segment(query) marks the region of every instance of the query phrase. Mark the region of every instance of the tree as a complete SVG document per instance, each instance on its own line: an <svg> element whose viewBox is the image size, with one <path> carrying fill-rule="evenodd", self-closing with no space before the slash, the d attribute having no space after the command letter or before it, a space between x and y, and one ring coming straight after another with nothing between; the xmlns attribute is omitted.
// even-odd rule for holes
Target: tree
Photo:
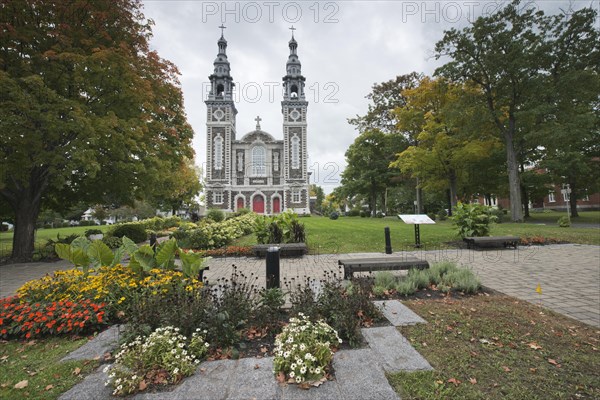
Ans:
<svg viewBox="0 0 600 400"><path fill-rule="evenodd" d="M200 168L195 165L193 160L185 159L174 170L164 170L160 171L160 176L158 180L157 194L154 197L154 202L160 209L171 209L174 216L179 209L190 206L202 188L200 181L201 172Z"/></svg>
<svg viewBox="0 0 600 400"><path fill-rule="evenodd" d="M192 158L191 140L194 134L186 120L176 67L149 50L147 41L151 34L151 22L144 19L139 0L108 0L55 2L47 0L17 0L3 4L0 19L2 30L0 45L0 195L12 208L15 218L12 259L29 260L32 255L36 220L42 206L61 210L79 201L104 204L131 203L134 199L151 196L159 171L179 164L184 157Z"/></svg>
<svg viewBox="0 0 600 400"><path fill-rule="evenodd" d="M314 196L316 197L315 204L315 211L319 212L320 214L322 211L322 205L325 198L325 194L323 189L322 187L315 184L311 184L310 187L310 197Z"/></svg>
<svg viewBox="0 0 600 400"><path fill-rule="evenodd" d="M100 205L96 205L93 209L93 218L94 218L100 222L101 226L105 220L108 219L109 215L108 211L106 210L104 206Z"/></svg>
<svg viewBox="0 0 600 400"><path fill-rule="evenodd" d="M523 217L521 205L521 186L519 170L518 145L524 133L520 124L522 114L528 112L526 104L543 89L539 78L540 64L548 50L546 39L551 23L540 10L536 12L533 8L520 9L520 0L514 0L509 4L492 15L478 18L469 26L461 30L453 29L445 32L443 39L435 45L436 59L447 55L453 60L436 70L436 75L441 75L458 82L471 81L479 86L483 94L482 98L495 125L504 142L506 153L511 215L512 221L522 221Z"/></svg>
<svg viewBox="0 0 600 400"><path fill-rule="evenodd" d="M598 12L590 8L585 8L574 12L568 12L555 17L555 22L549 42L552 48L546 57L547 63L543 76L545 90L538 98L541 104L537 105L543 112L536 127L535 138L544 145L545 153L540 164L550 172L555 183L569 184L571 190L570 203L572 216L577 216L577 200L583 197L587 190L596 191L600 185L600 166L598 160L600 156L600 69L600 29L598 29Z"/></svg>
<svg viewBox="0 0 600 400"><path fill-rule="evenodd" d="M363 116L358 115L354 118L347 119L349 123L357 128L360 133L375 129L387 134L392 133L398 133L410 136L411 131L403 131L398 129L397 118L394 110L405 105L406 100L403 94L403 90L414 88L423 77L422 73L412 72L411 73L397 76L395 79L385 82L373 85L371 93L365 97L373 103L368 105L368 112Z"/></svg>
<svg viewBox="0 0 600 400"><path fill-rule="evenodd" d="M369 208L373 216L376 211L377 200L378 196L382 197L382 209L385 213L385 188L392 184L392 178L398 175L397 171L389 168L390 162L394 160L395 155L406 148L406 141L402 136L385 134L377 130L370 130L361 134L348 149L345 154L348 167L342 172L342 184L344 192L349 195L364 194L369 200Z"/></svg>
<svg viewBox="0 0 600 400"><path fill-rule="evenodd" d="M405 126L421 130L414 144L403 151L391 165L418 178L424 188L439 192L448 189L450 194L450 210L454 209L459 198L464 200L481 191L486 192L478 177L483 176L498 176L498 164L494 162L493 153L502 148L500 141L489 132L494 129L477 99L479 90L467 84L453 84L441 79L434 80L425 76L415 89L404 90L403 94L406 99L406 105L396 110L398 124L401 128Z"/></svg>

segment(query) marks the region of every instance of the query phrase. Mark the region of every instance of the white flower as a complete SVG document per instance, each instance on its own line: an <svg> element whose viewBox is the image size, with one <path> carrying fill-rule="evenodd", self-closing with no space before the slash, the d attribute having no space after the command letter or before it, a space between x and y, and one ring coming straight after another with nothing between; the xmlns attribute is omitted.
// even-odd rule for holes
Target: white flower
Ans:
<svg viewBox="0 0 600 400"><path fill-rule="evenodd" d="M208 348L210 346L208 342L205 342L204 346Z"/></svg>
<svg viewBox="0 0 600 400"><path fill-rule="evenodd" d="M122 385L118 385L120 386L117 386L116 390L119 391L123 390L122 389Z"/></svg>
<svg viewBox="0 0 600 400"><path fill-rule="evenodd" d="M302 382L302 378L299 376L297 377L296 378L296 383L300 383Z"/></svg>
<svg viewBox="0 0 600 400"><path fill-rule="evenodd" d="M319 367L318 366L315 370L316 375L317 374L320 374L321 372L321 368Z"/></svg>
<svg viewBox="0 0 600 400"><path fill-rule="evenodd" d="M173 371L173 374L177 374L179 371L178 367L177 369L176 367Z"/></svg>
<svg viewBox="0 0 600 400"><path fill-rule="evenodd" d="M296 369L296 366L298 366L294 363L292 363L290 367L292 368L290 369Z"/></svg>
<svg viewBox="0 0 600 400"><path fill-rule="evenodd" d="M291 377L289 378L294 378L295 376L295 372L293 371L291 371L289 375Z"/></svg>
<svg viewBox="0 0 600 400"><path fill-rule="evenodd" d="M311 360L313 356L312 357L311 353L306 353L305 358L307 360Z"/></svg>
<svg viewBox="0 0 600 400"><path fill-rule="evenodd" d="M301 374L305 374L307 369L306 368L304 365L300 370Z"/></svg>
<svg viewBox="0 0 600 400"><path fill-rule="evenodd" d="M300 345L300 350L303 351L307 348L306 347L303 343L301 344Z"/></svg>
<svg viewBox="0 0 600 400"><path fill-rule="evenodd" d="M290 354L290 353L289 351L285 351L283 356L285 357L283 358L288 358Z"/></svg>
<svg viewBox="0 0 600 400"><path fill-rule="evenodd" d="M171 354L175 354L176 353L176 349L172 349L171 352Z"/></svg>

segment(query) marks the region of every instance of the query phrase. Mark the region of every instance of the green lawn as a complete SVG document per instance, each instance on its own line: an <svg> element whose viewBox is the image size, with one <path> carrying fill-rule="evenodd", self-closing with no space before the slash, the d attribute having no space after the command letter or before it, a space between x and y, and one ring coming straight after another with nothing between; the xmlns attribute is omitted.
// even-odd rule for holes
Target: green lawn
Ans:
<svg viewBox="0 0 600 400"><path fill-rule="evenodd" d="M535 305L506 296L481 296L425 301L415 300L404 303L429 323L399 328L401 332L432 366L435 371L417 372L405 372L388 374L388 380L403 399L600 399L600 377L598 366L600 342L597 329Z"/></svg>
<svg viewBox="0 0 600 400"><path fill-rule="evenodd" d="M65 337L24 342L13 340L0 342L0 398L5 400L30 398L35 399L56 399L63 393L79 382L98 365L98 361L91 360L87 361L78 361L58 362L61 358L85 343L86 339L74 339ZM25 387L19 389L14 386L21 382Z"/></svg>
<svg viewBox="0 0 600 400"><path fill-rule="evenodd" d="M80 226L46 229L39 229L36 231L35 246L36 250L40 248L46 243L48 239L56 239L57 235L63 237L75 234L83 235L86 230L94 228L105 231L109 228L108 224L103 226ZM12 249L13 232L0 232L0 258L10 256Z"/></svg>
<svg viewBox="0 0 600 400"><path fill-rule="evenodd" d="M306 225L307 239L311 254L349 253L358 252L385 252L384 227L389 226L391 233L392 247L394 251L409 250L414 250L414 226L405 224L396 217L389 217L381 219L376 218L342 217L337 220L331 220L325 217L312 217L299 219ZM538 225L534 223L502 223L493 225L491 235L514 235L524 237L540 236L556 239L567 242L600 245L600 230L592 228L560 228L556 224ZM455 229L450 221L440 221L433 225L420 225L421 241L424 250L448 247L448 242L461 240L456 234ZM256 244L255 235L248 235L235 241L233 245L244 246ZM591 221L600 216L600 212L590 212L590 217L583 211L582 218Z"/></svg>
<svg viewBox="0 0 600 400"><path fill-rule="evenodd" d="M548 210L543 212L530 212L530 218L525 222L532 223L541 223L552 224L556 225L559 218L563 216L567 216L567 212L560 211L562 212ZM573 223L581 223L600 224L600 211L586 211L584 212L579 212L579 216L575 218L571 218Z"/></svg>

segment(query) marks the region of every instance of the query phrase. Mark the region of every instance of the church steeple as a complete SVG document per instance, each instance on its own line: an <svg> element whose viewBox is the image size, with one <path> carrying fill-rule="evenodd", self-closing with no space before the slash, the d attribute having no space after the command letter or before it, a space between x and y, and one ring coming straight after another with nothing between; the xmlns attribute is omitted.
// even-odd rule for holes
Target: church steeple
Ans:
<svg viewBox="0 0 600 400"><path fill-rule="evenodd" d="M234 86L233 79L230 75L230 65L226 53L227 43L223 33L225 26L221 25L221 36L217 43L218 45L218 54L213 64L214 66L214 70L213 74L209 76L211 83L211 90L209 94L209 99L232 99L232 91Z"/></svg>
<svg viewBox="0 0 600 400"><path fill-rule="evenodd" d="M292 37L289 43L290 52L286 66L286 76L283 77L284 85L284 100L288 100L292 99L297 100L304 100L304 83L305 79L302 75L301 70L301 64L297 52L298 44L294 37L294 32L295 28L293 26L289 29L292 30Z"/></svg>

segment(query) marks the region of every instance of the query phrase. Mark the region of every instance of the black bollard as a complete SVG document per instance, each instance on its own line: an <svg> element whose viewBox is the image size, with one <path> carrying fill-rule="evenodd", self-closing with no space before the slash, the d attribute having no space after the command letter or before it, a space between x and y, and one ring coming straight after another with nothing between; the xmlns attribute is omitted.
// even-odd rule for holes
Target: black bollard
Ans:
<svg viewBox="0 0 600 400"><path fill-rule="evenodd" d="M385 235L385 253L388 254L392 254L392 250L390 234L390 229L389 227L385 227L384 229Z"/></svg>
<svg viewBox="0 0 600 400"><path fill-rule="evenodd" d="M157 238L156 233L152 232L150 236L150 245L152 248L155 254L156 254L157 240Z"/></svg>
<svg viewBox="0 0 600 400"><path fill-rule="evenodd" d="M266 256L266 289L276 288L280 288L280 254L279 247L272 246L268 248Z"/></svg>

